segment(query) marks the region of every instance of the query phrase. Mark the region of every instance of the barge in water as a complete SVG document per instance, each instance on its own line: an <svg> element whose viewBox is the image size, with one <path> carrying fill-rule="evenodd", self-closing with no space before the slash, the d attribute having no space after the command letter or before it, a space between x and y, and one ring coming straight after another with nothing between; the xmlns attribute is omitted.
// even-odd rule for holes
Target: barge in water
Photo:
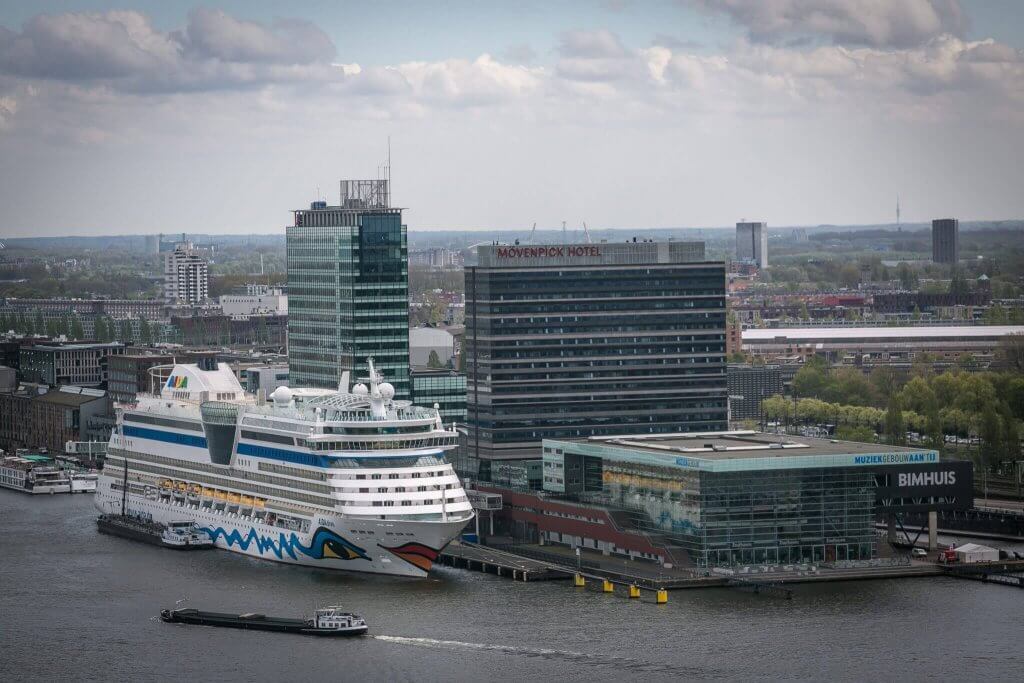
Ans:
<svg viewBox="0 0 1024 683"><path fill-rule="evenodd" d="M358 615L342 611L341 607L333 606L316 610L314 619L299 619L275 617L257 613L233 614L202 611L190 608L171 610L167 609L161 610L160 617L163 622L294 633L322 636L359 636L367 633L368 627L364 619Z"/></svg>
<svg viewBox="0 0 1024 683"><path fill-rule="evenodd" d="M127 515L102 515L97 519L98 531L105 533L164 547L181 550L190 550L211 549L215 547L214 541L207 532L198 528L191 520L172 522L162 524Z"/></svg>

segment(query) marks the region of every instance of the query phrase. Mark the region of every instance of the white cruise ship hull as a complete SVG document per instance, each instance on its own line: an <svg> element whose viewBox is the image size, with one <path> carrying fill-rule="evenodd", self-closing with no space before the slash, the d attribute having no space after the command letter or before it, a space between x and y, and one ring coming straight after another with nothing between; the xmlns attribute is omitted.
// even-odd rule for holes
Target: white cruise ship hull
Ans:
<svg viewBox="0 0 1024 683"><path fill-rule="evenodd" d="M308 532L293 531L247 518L223 514L201 506L197 508L130 493L125 502L127 514L147 516L160 523L191 520L214 538L216 547L259 559L319 568L421 578L426 576L441 550L460 533L473 516L453 521L380 520L321 513L317 514ZM121 513L122 492L112 487L113 477L100 475L95 500L96 507L103 513Z"/></svg>

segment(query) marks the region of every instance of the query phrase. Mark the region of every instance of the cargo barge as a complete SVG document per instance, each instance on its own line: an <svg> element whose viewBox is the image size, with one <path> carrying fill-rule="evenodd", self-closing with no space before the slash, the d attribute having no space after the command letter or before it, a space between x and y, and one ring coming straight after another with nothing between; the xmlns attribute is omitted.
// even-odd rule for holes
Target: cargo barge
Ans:
<svg viewBox="0 0 1024 683"><path fill-rule="evenodd" d="M188 550L211 549L215 546L213 539L204 531L200 529L191 521L171 522L165 525L126 515L101 515L97 520L97 527L100 532L146 543L179 550Z"/></svg>
<svg viewBox="0 0 1024 683"><path fill-rule="evenodd" d="M358 615L342 611L341 607L334 606L316 610L313 619L298 619L268 616L260 613L233 614L203 611L191 608L161 610L160 617L163 622L292 633L321 636L359 636L367 633L368 627L364 619Z"/></svg>

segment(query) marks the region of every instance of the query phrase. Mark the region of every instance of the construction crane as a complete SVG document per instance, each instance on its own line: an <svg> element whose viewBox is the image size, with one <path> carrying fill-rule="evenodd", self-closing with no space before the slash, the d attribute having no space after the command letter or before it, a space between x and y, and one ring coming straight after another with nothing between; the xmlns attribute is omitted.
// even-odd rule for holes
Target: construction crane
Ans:
<svg viewBox="0 0 1024 683"><path fill-rule="evenodd" d="M585 235L586 243L592 244L592 239L585 221L582 222L583 228Z"/></svg>
<svg viewBox="0 0 1024 683"><path fill-rule="evenodd" d="M535 222L534 221L531 231L527 240L528 245L529 244L533 244L537 223Z"/></svg>

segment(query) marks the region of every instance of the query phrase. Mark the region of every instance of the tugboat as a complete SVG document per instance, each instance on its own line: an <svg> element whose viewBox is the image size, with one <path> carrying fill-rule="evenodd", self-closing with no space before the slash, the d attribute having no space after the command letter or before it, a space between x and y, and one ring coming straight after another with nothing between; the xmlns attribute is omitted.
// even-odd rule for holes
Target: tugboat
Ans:
<svg viewBox="0 0 1024 683"><path fill-rule="evenodd" d="M294 633L321 636L358 636L367 634L368 626L361 616L344 611L338 606L331 606L316 610L313 619L299 619L275 617L257 613L232 614L202 611L191 608L161 610L160 617L163 622Z"/></svg>
<svg viewBox="0 0 1024 683"><path fill-rule="evenodd" d="M190 521L171 522L166 525L128 515L101 515L97 520L98 530L102 533L118 536L151 544L178 550L196 550L213 548L215 543L208 533L198 528L196 524Z"/></svg>
<svg viewBox="0 0 1024 683"><path fill-rule="evenodd" d="M161 544L172 549L187 550L213 548L215 544L213 540L207 532L199 528L197 524L190 520L183 521L170 521L163 529L161 533Z"/></svg>

